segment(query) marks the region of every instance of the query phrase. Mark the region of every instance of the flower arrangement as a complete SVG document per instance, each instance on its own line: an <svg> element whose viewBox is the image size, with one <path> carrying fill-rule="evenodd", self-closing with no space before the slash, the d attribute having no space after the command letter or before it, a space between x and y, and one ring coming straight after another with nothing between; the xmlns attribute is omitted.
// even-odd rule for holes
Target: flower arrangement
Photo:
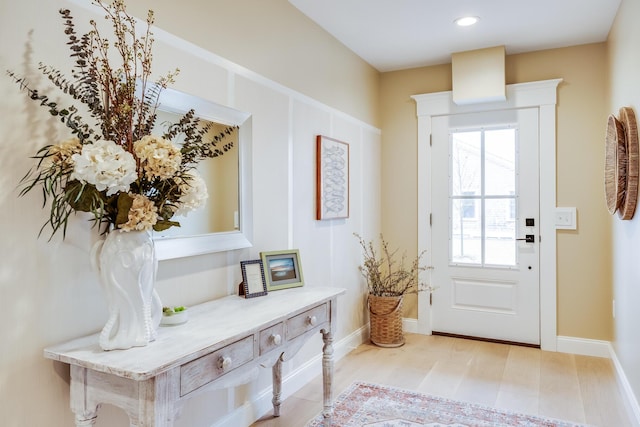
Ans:
<svg viewBox="0 0 640 427"><path fill-rule="evenodd" d="M34 101L38 102L70 129L73 138L41 148L34 157L39 162L22 179L21 197L38 186L42 188L45 203L51 199L50 217L40 231L50 224L53 235L61 229L64 237L69 216L76 211L91 212L95 224L105 232L112 228L128 231L137 230L161 230L180 225L172 216L182 215L201 206L207 197L206 186L195 166L203 159L221 156L233 147L233 141L226 140L238 127L231 126L217 133L212 131L213 123L199 121L191 109L177 123L169 125L162 135L153 135L160 93L178 76L179 68L150 83L153 39L151 29L154 22L153 11L148 11L145 34L136 33L136 19L127 14L124 0L115 0L109 5L100 0L92 0L93 4L102 7L113 28L115 39L111 42L100 34L97 23L91 19L91 30L81 36L76 33L73 17L68 9L59 10L74 64L69 78L60 71L41 63L38 68L72 105L64 107L30 86L26 79L7 72ZM91 118L87 122L72 101L80 102ZM122 61L117 68L111 65L112 57ZM180 144L172 142L178 136L183 140Z"/></svg>
<svg viewBox="0 0 640 427"><path fill-rule="evenodd" d="M390 250L388 242L380 235L382 252L380 256L371 241L365 242L360 235L354 233L363 250L364 261L363 265L359 266L359 270L367 282L369 295L384 297L400 296L421 291L433 292L434 286L418 283L418 273L432 268L419 264L426 251L421 252L412 262L410 267L406 267L406 253L398 259L397 255L398 249Z"/></svg>

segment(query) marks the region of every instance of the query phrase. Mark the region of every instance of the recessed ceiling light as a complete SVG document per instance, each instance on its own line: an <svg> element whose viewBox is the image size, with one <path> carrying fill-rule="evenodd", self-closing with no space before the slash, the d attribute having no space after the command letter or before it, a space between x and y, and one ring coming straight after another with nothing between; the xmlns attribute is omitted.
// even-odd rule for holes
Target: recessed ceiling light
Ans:
<svg viewBox="0 0 640 427"><path fill-rule="evenodd" d="M479 18L475 16L465 16L467 17L462 17L455 20L454 22L459 26L470 26L476 24L479 20Z"/></svg>

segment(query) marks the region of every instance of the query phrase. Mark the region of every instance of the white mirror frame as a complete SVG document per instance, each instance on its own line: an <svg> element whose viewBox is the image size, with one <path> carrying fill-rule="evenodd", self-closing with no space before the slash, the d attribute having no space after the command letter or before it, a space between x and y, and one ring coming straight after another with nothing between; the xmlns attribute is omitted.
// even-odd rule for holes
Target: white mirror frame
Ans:
<svg viewBox="0 0 640 427"><path fill-rule="evenodd" d="M252 126L251 115L195 96L167 88L162 91L158 109L179 114L183 114L191 109L195 110L196 117L228 125L235 125L239 127L238 134L239 190L239 230L191 236L161 237L154 237L154 244L158 260L163 260L247 248L252 246L253 230L252 211Z"/></svg>

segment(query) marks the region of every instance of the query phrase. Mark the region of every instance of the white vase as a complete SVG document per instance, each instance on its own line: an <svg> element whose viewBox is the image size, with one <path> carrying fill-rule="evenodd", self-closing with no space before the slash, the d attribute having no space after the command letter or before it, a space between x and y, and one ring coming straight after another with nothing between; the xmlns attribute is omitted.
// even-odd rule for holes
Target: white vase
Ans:
<svg viewBox="0 0 640 427"><path fill-rule="evenodd" d="M130 231L114 230L108 233L105 240L97 242L93 248L91 257L93 266L98 272L108 302L109 317L99 337L99 344L103 350L126 349L136 346L144 346L155 339L162 314L162 305L154 287L157 268L157 260L152 239L149 233L144 231Z"/></svg>

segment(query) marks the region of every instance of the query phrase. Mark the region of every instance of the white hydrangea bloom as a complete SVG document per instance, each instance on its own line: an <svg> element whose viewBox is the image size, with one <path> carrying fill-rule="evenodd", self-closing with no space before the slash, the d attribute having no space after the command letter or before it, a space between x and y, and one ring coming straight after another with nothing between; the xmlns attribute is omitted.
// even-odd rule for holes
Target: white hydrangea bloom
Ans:
<svg viewBox="0 0 640 427"><path fill-rule="evenodd" d="M185 215L189 212L194 210L202 206L208 198L208 193L205 181L203 179L197 170L193 169L186 173L185 179L179 181L178 185L182 194L178 201L179 205L175 213L177 215Z"/></svg>
<svg viewBox="0 0 640 427"><path fill-rule="evenodd" d="M136 163L133 155L112 141L99 140L91 144L83 145L81 153L71 155L74 162L74 170L70 178L94 185L98 191L102 191L107 190L106 194L108 196L121 192L128 192L131 184L138 178L136 168Z"/></svg>

